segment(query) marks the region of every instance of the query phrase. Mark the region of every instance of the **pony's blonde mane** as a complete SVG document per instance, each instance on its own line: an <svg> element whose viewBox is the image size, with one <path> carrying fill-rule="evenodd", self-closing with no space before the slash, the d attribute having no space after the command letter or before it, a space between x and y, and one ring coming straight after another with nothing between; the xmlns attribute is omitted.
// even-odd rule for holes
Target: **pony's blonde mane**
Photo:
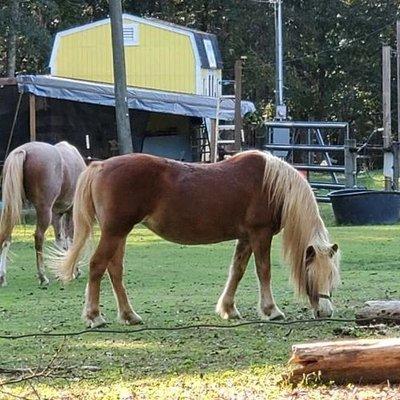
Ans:
<svg viewBox="0 0 400 400"><path fill-rule="evenodd" d="M265 158L265 166L263 182L263 189L267 196L269 206L276 210L276 218L280 219L280 227L283 231L282 250L284 259L291 267L291 277L299 295L307 295L307 278L305 262L305 257L308 246L312 245L317 253L328 254L331 250L331 246L328 233L320 216L318 207L315 197L309 184L291 165L269 153L262 153Z"/></svg>

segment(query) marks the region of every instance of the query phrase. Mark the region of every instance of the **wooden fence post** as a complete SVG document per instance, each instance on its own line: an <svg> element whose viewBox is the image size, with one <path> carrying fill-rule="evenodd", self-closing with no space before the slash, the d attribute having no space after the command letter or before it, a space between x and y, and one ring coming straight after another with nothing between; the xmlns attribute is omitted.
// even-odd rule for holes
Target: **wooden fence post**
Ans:
<svg viewBox="0 0 400 400"><path fill-rule="evenodd" d="M214 164L217 160L217 138L218 134L217 130L218 128L216 119L210 119L211 130L210 145L210 162Z"/></svg>
<svg viewBox="0 0 400 400"><path fill-rule="evenodd" d="M384 170L388 171L392 160L391 147L392 143L391 126L391 46L382 46L382 98L383 110L382 108L383 116L383 140L384 162ZM391 190L391 186L392 176L385 175L385 190Z"/></svg>
<svg viewBox="0 0 400 400"><path fill-rule="evenodd" d="M345 164L345 174L346 188L352 188L356 186L356 156L357 158L356 151L356 139L345 139L344 148L345 158L344 162Z"/></svg>
<svg viewBox="0 0 400 400"><path fill-rule="evenodd" d="M400 167L399 162L400 164L400 143L399 141L395 141L392 145L393 159L393 190L399 190Z"/></svg>

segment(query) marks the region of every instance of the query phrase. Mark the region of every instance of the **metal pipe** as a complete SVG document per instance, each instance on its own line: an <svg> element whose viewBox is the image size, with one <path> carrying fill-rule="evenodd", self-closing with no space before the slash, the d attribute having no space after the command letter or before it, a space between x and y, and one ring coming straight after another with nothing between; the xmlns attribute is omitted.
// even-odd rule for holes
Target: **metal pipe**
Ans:
<svg viewBox="0 0 400 400"><path fill-rule="evenodd" d="M317 137L317 139L320 145L324 146L325 144L321 133L319 128L318 128L316 129L315 129ZM324 157L326 161L328 166L332 166L333 165L328 152L325 151L324 153ZM338 183L338 181L337 177L333 172L331 175L335 183Z"/></svg>
<svg viewBox="0 0 400 400"><path fill-rule="evenodd" d="M311 152L314 151L322 152L339 151L343 152L344 150L344 146L329 146L307 145L300 145L294 144L296 145L286 144L288 145L282 144L268 144L263 146L264 149L271 150L299 150Z"/></svg>
<svg viewBox="0 0 400 400"><path fill-rule="evenodd" d="M293 167L299 170L311 171L318 172L339 172L344 173L345 171L345 167L343 166L330 166L310 165L306 165L294 164Z"/></svg>
<svg viewBox="0 0 400 400"><path fill-rule="evenodd" d="M348 123L340 122L319 122L299 121L270 121L265 123L265 127L271 127L294 128L317 128L315 127L324 128L348 128Z"/></svg>
<svg viewBox="0 0 400 400"><path fill-rule="evenodd" d="M283 105L283 50L282 27L282 0L278 0L275 5L276 30L276 57L277 79L277 105Z"/></svg>
<svg viewBox="0 0 400 400"><path fill-rule="evenodd" d="M317 202L324 203L330 203L331 201L329 197L325 196L316 196L316 198Z"/></svg>
<svg viewBox="0 0 400 400"><path fill-rule="evenodd" d="M309 183L312 188L321 189L341 189L345 188L345 184L325 183L327 182L321 183L323 182L309 182Z"/></svg>
<svg viewBox="0 0 400 400"><path fill-rule="evenodd" d="M277 120L285 120L287 117L287 112L286 107L284 101L284 83L283 60L283 38L282 7L282 0L271 0L274 4L275 28L275 47L276 83L276 116L275 116Z"/></svg>

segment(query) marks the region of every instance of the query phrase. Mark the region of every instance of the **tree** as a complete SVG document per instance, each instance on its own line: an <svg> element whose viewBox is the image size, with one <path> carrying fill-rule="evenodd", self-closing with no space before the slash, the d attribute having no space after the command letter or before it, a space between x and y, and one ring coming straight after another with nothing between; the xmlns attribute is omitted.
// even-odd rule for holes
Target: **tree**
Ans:
<svg viewBox="0 0 400 400"><path fill-rule="evenodd" d="M318 0L283 0L284 20L286 95L290 116L295 119L348 120L359 137L367 135L373 128L381 125L381 47L383 43L395 46L395 20L399 13L398 0L332 0L322 2ZM254 101L261 112L274 104L275 72L275 52L273 6L250 0L145 0L141 1L125 0L123 5L126 12L141 16L158 18L182 25L215 33L218 37L224 61L224 78L232 79L234 61L243 55L247 56L244 72L243 84L244 96ZM12 39L15 27L17 47L15 61L17 73L26 72L42 73L46 71L53 38L57 31L108 17L108 0L25 0L19 4L18 24L12 24L11 9L7 4L16 4L19 0L0 2L0 75L7 75L7 61L13 59Z"/></svg>

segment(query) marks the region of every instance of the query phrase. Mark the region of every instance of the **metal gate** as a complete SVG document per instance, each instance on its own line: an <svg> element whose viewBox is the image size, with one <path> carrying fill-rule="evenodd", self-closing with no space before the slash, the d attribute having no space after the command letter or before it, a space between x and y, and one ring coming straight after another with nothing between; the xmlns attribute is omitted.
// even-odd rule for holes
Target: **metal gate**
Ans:
<svg viewBox="0 0 400 400"><path fill-rule="evenodd" d="M302 171L309 181L311 186L316 192L317 201L330 202L329 196L321 195L320 191L333 190L356 187L356 145L355 140L349 138L349 124L344 122L310 122L288 121L275 121L265 123L266 131L266 141L262 148L267 150L291 163L297 170Z"/></svg>

